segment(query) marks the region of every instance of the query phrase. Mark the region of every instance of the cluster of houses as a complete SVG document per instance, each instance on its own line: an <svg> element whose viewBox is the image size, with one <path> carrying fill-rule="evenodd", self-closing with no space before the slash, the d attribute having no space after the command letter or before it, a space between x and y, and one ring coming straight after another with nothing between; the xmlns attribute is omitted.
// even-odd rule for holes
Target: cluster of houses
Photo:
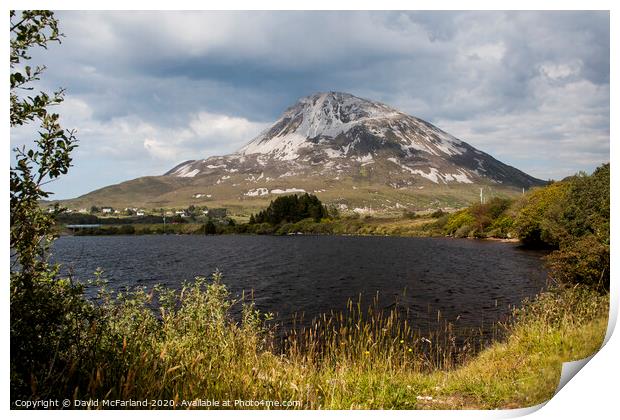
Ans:
<svg viewBox="0 0 620 420"><path fill-rule="evenodd" d="M168 211L164 214L167 216L179 216L184 218L189 217L200 215L206 216L211 218L220 219L224 219L227 215L227 208L210 208L212 209L205 208L201 210L198 210L194 208L189 208L187 209L172 211Z"/></svg>
<svg viewBox="0 0 620 420"><path fill-rule="evenodd" d="M193 206L188 207L190 208L178 210L167 210L164 212L149 212L154 215L164 215L167 217L173 217L178 216L184 218L199 216L204 216L216 219L224 219L227 215L227 208L197 208ZM132 207L127 207L122 210L119 210L109 206L105 206L100 208L94 206L90 209L83 208L77 209L66 209L65 213L78 213L85 214L100 213L103 215L118 215L141 216L147 215L147 212L143 209ZM54 207L49 207L48 212L50 213L54 212Z"/></svg>
<svg viewBox="0 0 620 420"><path fill-rule="evenodd" d="M136 208L126 208L122 211L115 209L111 207L102 207L100 211L103 214L112 215L110 214L118 215L123 214L130 215L143 216L146 214L144 210Z"/></svg>

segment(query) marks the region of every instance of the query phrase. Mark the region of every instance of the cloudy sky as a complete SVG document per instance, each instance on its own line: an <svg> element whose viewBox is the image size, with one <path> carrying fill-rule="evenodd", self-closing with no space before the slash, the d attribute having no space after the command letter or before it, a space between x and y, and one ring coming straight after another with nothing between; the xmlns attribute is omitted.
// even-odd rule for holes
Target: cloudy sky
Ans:
<svg viewBox="0 0 620 420"><path fill-rule="evenodd" d="M131 12L88 12L57 12L65 38L62 44L33 54L33 62L48 66L39 87L48 90L63 86L67 91L66 100L59 110L65 126L77 128L80 143L70 174L50 185L57 199L74 197L100 187L141 176L161 174L182 161L233 152L254 137L300 97L319 91L342 91L382 102L428 121L480 149L541 179L559 179L580 170L590 171L609 159L609 14L605 12ZM12 130L11 146L25 143L32 137L31 130Z"/></svg>

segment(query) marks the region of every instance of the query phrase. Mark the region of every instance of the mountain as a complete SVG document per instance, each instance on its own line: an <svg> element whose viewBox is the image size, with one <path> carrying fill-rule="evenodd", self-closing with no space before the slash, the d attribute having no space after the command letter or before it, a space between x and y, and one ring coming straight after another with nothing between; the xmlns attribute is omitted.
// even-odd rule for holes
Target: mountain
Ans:
<svg viewBox="0 0 620 420"><path fill-rule="evenodd" d="M183 162L160 177L146 177L98 190L76 199L76 203L107 205L123 204L138 206L161 207L192 204L223 205L234 208L259 207L267 200L280 194L304 191L317 194L323 200L348 208L384 210L454 206L464 205L478 197L482 187L486 194L507 195L545 183L507 165L421 119L408 115L381 103L338 92L326 92L302 98L284 112L276 122L236 152L229 155Z"/></svg>

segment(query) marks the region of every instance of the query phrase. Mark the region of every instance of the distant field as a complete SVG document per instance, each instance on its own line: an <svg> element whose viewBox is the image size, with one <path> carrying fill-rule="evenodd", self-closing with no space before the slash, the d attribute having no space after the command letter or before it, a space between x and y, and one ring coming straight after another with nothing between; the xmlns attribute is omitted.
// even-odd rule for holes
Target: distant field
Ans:
<svg viewBox="0 0 620 420"><path fill-rule="evenodd" d="M317 178L303 179L288 177L282 180L276 179L267 182L266 191L294 189L302 190L315 195L325 204L338 206L343 209L380 214L398 214L407 209L418 211L441 208L460 208L480 200L480 188L483 188L485 197L514 197L521 194L521 190L496 184L479 185L475 184L434 184L430 182L404 188L393 188L385 184L376 184L350 179L333 180ZM198 178L192 179L167 176L140 178L100 189L74 199L60 201L61 205L73 209L108 206L116 208L135 207L148 209L163 208L185 208L190 205L227 208L230 215L246 216L263 208L280 195L268 193L264 195L248 196L248 192L256 191L260 186L243 180L243 175L239 175L239 179L231 178L227 183L208 185L207 180Z"/></svg>

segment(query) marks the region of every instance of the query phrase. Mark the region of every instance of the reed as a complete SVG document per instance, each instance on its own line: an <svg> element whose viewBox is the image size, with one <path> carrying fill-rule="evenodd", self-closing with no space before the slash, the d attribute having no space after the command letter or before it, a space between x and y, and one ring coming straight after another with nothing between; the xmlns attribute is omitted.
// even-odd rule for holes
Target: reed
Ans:
<svg viewBox="0 0 620 420"><path fill-rule="evenodd" d="M66 375L63 385L54 390L37 390L38 395L55 395L61 398L82 399L164 400L184 409L193 400L244 400L299 401L300 405L292 408L316 409L383 408L492 408L531 405L551 397L560 375L560 361L587 356L599 348L606 328L608 297L582 288L563 289L544 294L515 312L514 322L504 327L506 338L479 352L475 345L479 337L458 344L449 322L437 335L423 334L395 308L385 311L350 301L344 311L322 315L311 322L284 332L274 323L271 315L260 313L249 299L232 300L219 272L210 279L199 278L176 291L159 288L118 294L103 288L96 303L101 316L85 335L81 344L92 348L90 360L74 360L75 370Z"/></svg>

